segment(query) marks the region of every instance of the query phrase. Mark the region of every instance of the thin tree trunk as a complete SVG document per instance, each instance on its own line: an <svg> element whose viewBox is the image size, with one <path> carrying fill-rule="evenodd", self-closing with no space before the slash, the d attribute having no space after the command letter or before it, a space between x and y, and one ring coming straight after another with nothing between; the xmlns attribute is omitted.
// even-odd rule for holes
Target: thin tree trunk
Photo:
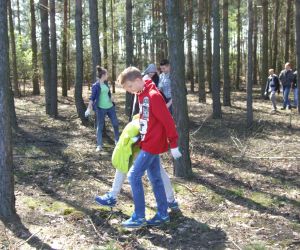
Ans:
<svg viewBox="0 0 300 250"><path fill-rule="evenodd" d="M214 119L218 119L222 117L221 109L220 94L220 23L219 4L219 0L213 0L212 3L213 28L214 32L213 49L213 59L212 66L213 70L212 75L212 89L213 109L213 117Z"/></svg>
<svg viewBox="0 0 300 250"><path fill-rule="evenodd" d="M151 58L151 62L155 62L155 30L154 26L155 18L155 2L156 1L152 0L151 7L151 14L152 26L151 41L150 48ZM157 61L156 63L158 63Z"/></svg>
<svg viewBox="0 0 300 250"><path fill-rule="evenodd" d="M76 34L76 72L75 93L75 101L77 112L78 115L84 125L86 125L87 121L84 114L85 112L86 107L83 100L82 96L83 78L83 56L82 25L82 0L76 0L75 24Z"/></svg>
<svg viewBox="0 0 300 250"><path fill-rule="evenodd" d="M103 54L104 68L108 69L108 48L107 33L107 29L106 8L106 0L102 0L102 8L103 26Z"/></svg>
<svg viewBox="0 0 300 250"><path fill-rule="evenodd" d="M44 80L45 96L46 114L51 114L51 92L50 94L51 88L51 58L50 53L49 36L48 15L48 0L39 0L40 5L41 25L41 33L42 31L41 38L42 57L43 65L43 74Z"/></svg>
<svg viewBox="0 0 300 250"><path fill-rule="evenodd" d="M68 24L67 41L68 39L67 46L67 82L68 90L70 90L71 86L71 82L73 79L71 73L71 62L70 58L71 54L71 45L70 47L71 42L70 38L71 30L71 0L68 0L68 14L69 18L68 20Z"/></svg>
<svg viewBox="0 0 300 250"><path fill-rule="evenodd" d="M51 85L50 89L51 99L51 114L49 114L53 117L57 117L58 110L57 109L57 43L56 34L55 13L55 0L50 0L50 23L51 43L51 52L50 50L51 56Z"/></svg>
<svg viewBox="0 0 300 250"><path fill-rule="evenodd" d="M268 5L268 0L262 0L263 16L263 32L262 30L263 35L262 48L262 68L261 77L262 81L261 86L261 96L263 97L265 91L265 87L268 75L268 51L268 42L269 38L268 33L268 12L269 14Z"/></svg>
<svg viewBox="0 0 300 250"><path fill-rule="evenodd" d="M168 58L168 48L167 33L167 21L166 4L166 0L163 0L162 3L162 33L164 37L162 43L162 52L163 58Z"/></svg>
<svg viewBox="0 0 300 250"><path fill-rule="evenodd" d="M68 84L67 65L67 58L68 40L67 42L68 36L68 0L64 0L64 8L63 27L63 31L62 38L63 36L62 46L62 96L66 97L68 93Z"/></svg>
<svg viewBox="0 0 300 250"><path fill-rule="evenodd" d="M237 56L236 73L236 83L235 87L237 91L238 90L240 89L240 80L241 58L241 0L238 0L238 4L237 22Z"/></svg>
<svg viewBox="0 0 300 250"><path fill-rule="evenodd" d="M14 29L13 16L11 4L11 0L8 0L7 2L8 6L9 22L10 37L11 51L12 61L12 65L13 79L12 77L13 82L14 96L16 97L20 97L21 93L20 92L18 80L17 60L16 50L16 46Z"/></svg>
<svg viewBox="0 0 300 250"><path fill-rule="evenodd" d="M285 52L285 62L288 62L289 60L290 40L290 34L291 18L292 0L287 0L287 4L286 21L286 29Z"/></svg>
<svg viewBox="0 0 300 250"><path fill-rule="evenodd" d="M17 0L17 13L18 27L18 32L20 36L21 34L21 27L20 12L20 7L19 0Z"/></svg>
<svg viewBox="0 0 300 250"><path fill-rule="evenodd" d="M253 78L253 54L252 56L253 48L253 4L252 0L248 0L248 20L249 18L248 25L248 62L247 83L247 125L249 129L252 126L253 122L253 108L252 104L253 102L252 98Z"/></svg>
<svg viewBox="0 0 300 250"><path fill-rule="evenodd" d="M90 34L92 49L92 55L93 71L93 75L92 79L94 83L96 80L96 67L97 65L101 65L101 56L99 38L99 32L98 13L98 7L97 0L89 0L89 10L90 16L89 14L90 20Z"/></svg>
<svg viewBox="0 0 300 250"><path fill-rule="evenodd" d="M229 6L228 0L224 0L223 3L223 64L224 78L223 97L223 105L226 106L231 106L230 91L230 84L229 65L229 36L228 31L229 33L228 22L228 4Z"/></svg>
<svg viewBox="0 0 300 250"><path fill-rule="evenodd" d="M186 95L184 95L186 87L185 84L185 68L184 45L184 13L180 10L184 9L183 4L183 0L167 0L168 20L169 53L171 68L171 80L173 85L172 92L172 96L174 111L174 115L179 135L179 145L183 156L178 160L174 161L174 168L175 176L180 177L186 177L190 176L192 172L189 148L189 121Z"/></svg>
<svg viewBox="0 0 300 250"><path fill-rule="evenodd" d="M111 20L111 53L112 71L112 92L115 93L115 89L116 73L116 65L114 48L115 42L114 31L115 33L114 18L114 4L113 0L110 0L110 4Z"/></svg>
<svg viewBox="0 0 300 250"><path fill-rule="evenodd" d="M14 219L16 215L15 203L14 188L13 163L12 150L12 136L10 116L9 97L9 54L8 56L9 48L8 34L7 13L7 1L1 1L0 4L0 74L0 146L0 201L0 220L5 221L10 221Z"/></svg>
<svg viewBox="0 0 300 250"><path fill-rule="evenodd" d="M40 93L39 79L39 75L37 61L37 49L36 30L36 20L35 11L34 0L30 0L30 4L31 22L31 31L32 57L32 69L33 73L32 75L33 91L33 95L39 95Z"/></svg>
<svg viewBox="0 0 300 250"><path fill-rule="evenodd" d="M275 0L275 17L274 22L273 39L273 44L274 42L273 49L273 66L272 66L275 71L276 71L277 67L278 49L278 24L279 20L280 6L280 0Z"/></svg>
<svg viewBox="0 0 300 250"><path fill-rule="evenodd" d="M132 8L133 10L132 0L126 0L126 66L128 67L132 65L133 63L133 40L132 21ZM131 117L131 113L133 101L133 95L127 92L126 91L126 96L125 113L129 118Z"/></svg>
<svg viewBox="0 0 300 250"><path fill-rule="evenodd" d="M194 90L194 84L195 86L194 79L194 67L192 50L192 46L193 28L193 0L188 0L187 13L187 31L188 35L187 39L188 53L188 80L190 81L191 87L191 91L193 94Z"/></svg>
<svg viewBox="0 0 300 250"><path fill-rule="evenodd" d="M253 32L253 65L253 85L257 85L258 83L258 57L257 53L258 41L258 23L257 10L257 6L255 3L253 11Z"/></svg>
<svg viewBox="0 0 300 250"><path fill-rule="evenodd" d="M298 91L300 86L300 0L296 0L295 3L295 8L296 16L295 21L296 25L296 45L297 69L297 81ZM300 103L298 100L298 109L299 115L300 113ZM300 99L300 91L299 91L298 92L298 99L299 101Z"/></svg>
<svg viewBox="0 0 300 250"><path fill-rule="evenodd" d="M296 63L295 56L296 55L295 48L295 21L294 17L295 15L294 4L294 0L292 0L291 4L290 23L291 23L290 26L290 54L292 55L291 57L290 62L292 65L292 67L295 67Z"/></svg>
<svg viewBox="0 0 300 250"><path fill-rule="evenodd" d="M206 0L207 8L207 15L206 34L206 63L207 79L209 90L209 92L212 92L212 48L211 29L211 0Z"/></svg>
<svg viewBox="0 0 300 250"><path fill-rule="evenodd" d="M199 91L199 102L204 103L206 102L206 98L205 81L205 72L204 65L205 67L204 58L204 45L203 41L204 39L203 26L204 6L204 0L198 0L198 28L197 32L198 48L198 71Z"/></svg>

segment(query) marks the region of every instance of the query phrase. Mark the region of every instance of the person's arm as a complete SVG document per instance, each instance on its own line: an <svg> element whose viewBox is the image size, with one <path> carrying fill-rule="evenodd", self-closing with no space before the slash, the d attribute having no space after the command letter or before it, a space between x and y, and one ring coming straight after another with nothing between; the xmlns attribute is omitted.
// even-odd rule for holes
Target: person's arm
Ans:
<svg viewBox="0 0 300 250"><path fill-rule="evenodd" d="M266 88L265 89L265 93L263 94L267 95L269 87L269 83L270 83L269 79L267 79Z"/></svg>
<svg viewBox="0 0 300 250"><path fill-rule="evenodd" d="M170 101L166 104L167 106L168 109L172 104L172 99L170 99Z"/></svg>
<svg viewBox="0 0 300 250"><path fill-rule="evenodd" d="M96 98L96 88L94 84L92 87L92 93L90 97L89 103L86 112L85 110L85 115L87 118L90 114L93 108L93 104Z"/></svg>
<svg viewBox="0 0 300 250"><path fill-rule="evenodd" d="M179 152L178 145L178 135L176 130L175 123L161 95L157 93L152 96L152 104L151 106L153 114L162 124L164 126L167 136L171 150L172 156L176 159L180 158L181 157L181 153Z"/></svg>

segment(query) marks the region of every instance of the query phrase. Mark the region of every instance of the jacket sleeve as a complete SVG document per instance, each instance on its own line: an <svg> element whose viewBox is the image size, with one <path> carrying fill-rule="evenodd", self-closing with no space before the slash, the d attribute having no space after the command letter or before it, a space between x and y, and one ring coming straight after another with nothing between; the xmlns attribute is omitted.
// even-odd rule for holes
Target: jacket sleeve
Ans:
<svg viewBox="0 0 300 250"><path fill-rule="evenodd" d="M176 130L175 123L169 111L163 98L159 93L155 93L152 97L152 111L157 120L159 120L163 125L165 129L170 146L170 148L176 148L178 145L178 135Z"/></svg>
<svg viewBox="0 0 300 250"><path fill-rule="evenodd" d="M90 100L94 102L96 99L97 89L96 91L97 86L94 84L92 87L92 92L90 98Z"/></svg>
<svg viewBox="0 0 300 250"><path fill-rule="evenodd" d="M265 92L268 92L269 87L269 83L270 83L269 79L267 79L265 90Z"/></svg>
<svg viewBox="0 0 300 250"><path fill-rule="evenodd" d="M279 76L279 79L282 83L283 77L283 72L282 70Z"/></svg>

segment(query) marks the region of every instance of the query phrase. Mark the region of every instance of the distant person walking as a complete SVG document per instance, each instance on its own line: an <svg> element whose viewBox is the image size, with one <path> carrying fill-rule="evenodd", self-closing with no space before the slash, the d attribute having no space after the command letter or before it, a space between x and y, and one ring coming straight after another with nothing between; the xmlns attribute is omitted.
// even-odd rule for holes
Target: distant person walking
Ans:
<svg viewBox="0 0 300 250"><path fill-rule="evenodd" d="M269 77L268 77L266 86L265 93L266 96L270 96L270 99L272 103L272 112L276 112L277 108L276 103L276 92L280 93L280 84L278 76L275 74L274 73L274 69L269 69Z"/></svg>
<svg viewBox="0 0 300 250"><path fill-rule="evenodd" d="M158 87L159 81L159 77L157 68L155 64L149 64L148 66L143 73L143 75L144 81L147 77L152 80L153 84L154 82L157 88Z"/></svg>
<svg viewBox="0 0 300 250"><path fill-rule="evenodd" d="M86 109L85 115L86 117L90 115L92 109L96 112L97 124L97 145L96 152L101 151L103 146L102 136L105 119L106 115L110 118L114 130L115 142L116 144L119 139L119 127L118 120L116 114L115 105L112 100L111 92L108 84L107 83L108 74L107 70L99 66L98 65L96 69L97 75L97 82L93 84L92 88L92 92L87 110Z"/></svg>
<svg viewBox="0 0 300 250"><path fill-rule="evenodd" d="M158 87L161 92L163 93L166 98L167 103L167 107L171 113L172 115L172 103L171 88L170 69L170 64L168 60L166 59L165 59L161 61L160 66L162 73L160 76Z"/></svg>
<svg viewBox="0 0 300 250"><path fill-rule="evenodd" d="M291 65L288 61L285 65L285 69L280 72L279 79L280 79L283 90L283 107L280 109L285 110L286 108L291 109L291 106L289 98L290 91L294 83L294 76L293 72L291 68Z"/></svg>

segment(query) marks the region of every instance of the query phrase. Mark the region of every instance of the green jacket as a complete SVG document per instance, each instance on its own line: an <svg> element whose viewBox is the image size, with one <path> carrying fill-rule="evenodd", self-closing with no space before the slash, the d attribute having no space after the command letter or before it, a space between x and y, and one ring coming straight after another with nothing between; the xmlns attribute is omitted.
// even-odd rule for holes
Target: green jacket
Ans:
<svg viewBox="0 0 300 250"><path fill-rule="evenodd" d="M132 164L135 157L138 153L140 150L139 146L134 143L132 139L134 137L138 136L140 127L139 123L139 119L135 119L126 125L113 152L112 157L112 165L117 169L123 173L127 173Z"/></svg>

